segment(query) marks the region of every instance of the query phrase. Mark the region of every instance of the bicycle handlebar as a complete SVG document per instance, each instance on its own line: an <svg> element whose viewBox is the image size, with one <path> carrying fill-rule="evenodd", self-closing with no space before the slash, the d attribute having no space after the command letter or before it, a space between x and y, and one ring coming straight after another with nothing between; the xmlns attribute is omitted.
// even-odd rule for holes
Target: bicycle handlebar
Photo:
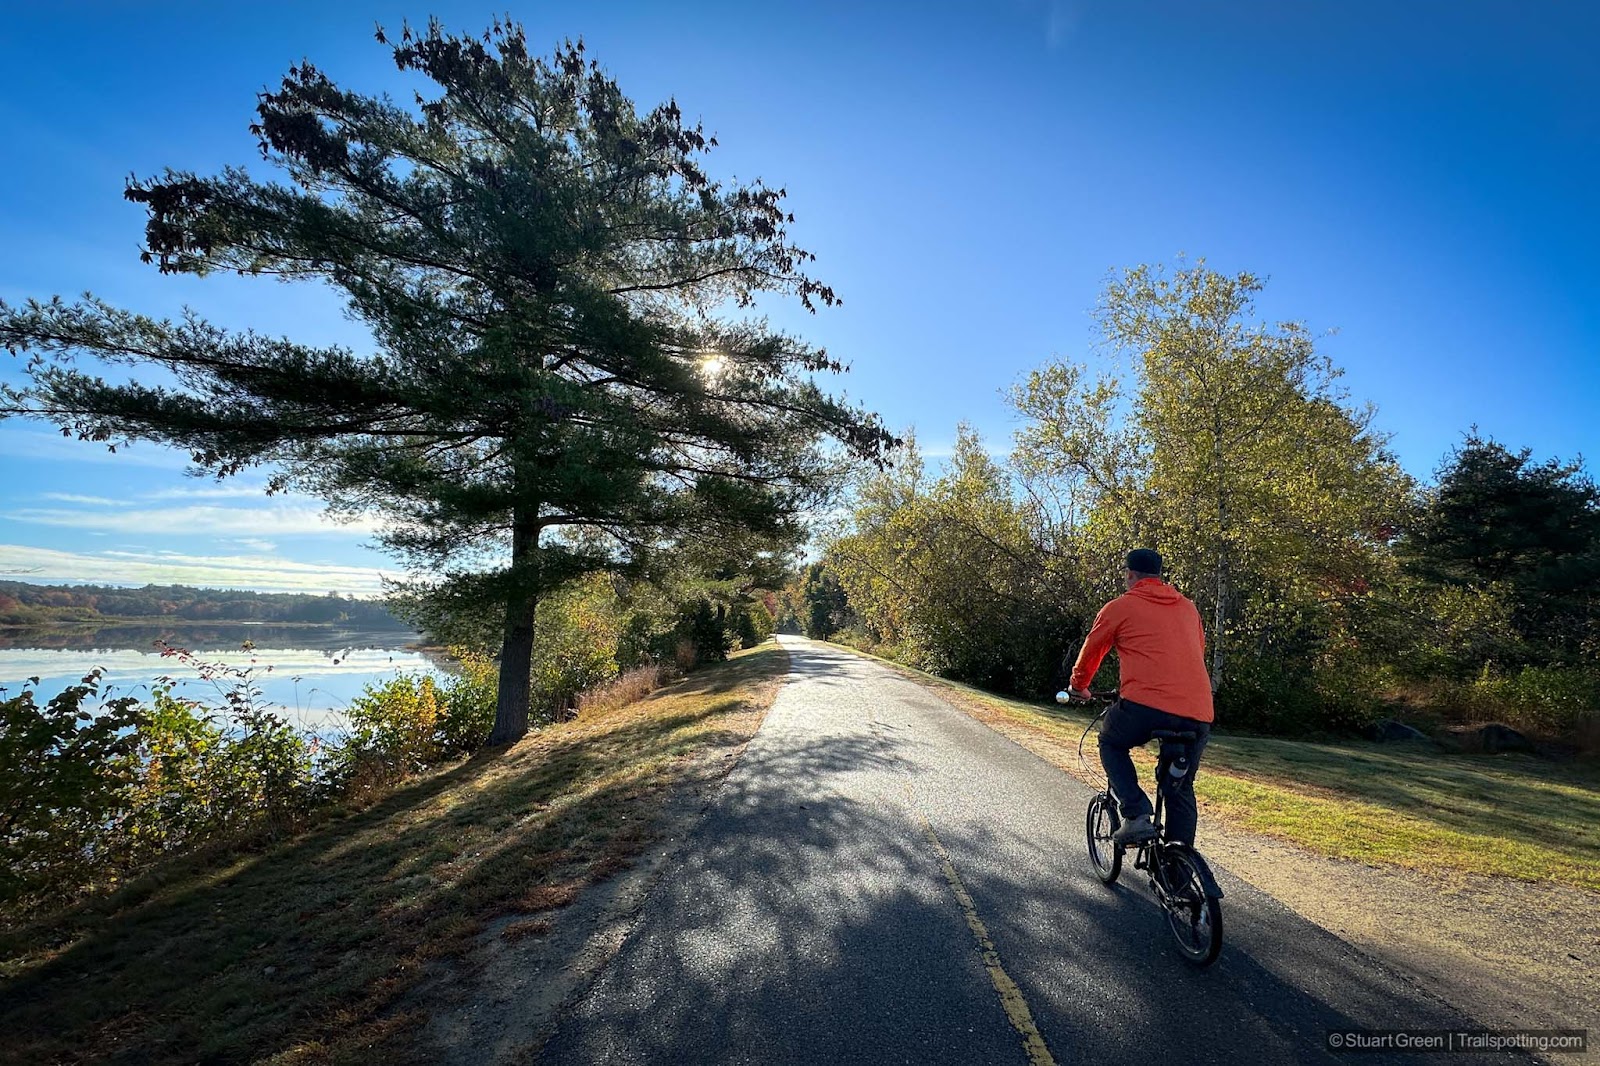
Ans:
<svg viewBox="0 0 1600 1066"><path fill-rule="evenodd" d="M1084 703L1096 701L1113 701L1119 698L1119 692L1115 690L1098 691L1090 690L1088 699L1079 698L1068 691L1064 690L1058 692L1055 697L1055 701L1059 704L1065 705L1075 703Z"/></svg>

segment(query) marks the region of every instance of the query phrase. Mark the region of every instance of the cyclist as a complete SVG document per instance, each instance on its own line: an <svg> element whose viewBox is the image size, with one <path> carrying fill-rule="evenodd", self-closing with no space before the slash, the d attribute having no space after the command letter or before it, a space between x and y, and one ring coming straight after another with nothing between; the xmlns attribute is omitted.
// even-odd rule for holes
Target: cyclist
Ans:
<svg viewBox="0 0 1600 1066"><path fill-rule="evenodd" d="M1148 742L1155 730L1192 731L1197 735L1190 760L1180 776L1164 776L1168 807L1166 839L1193 845L1197 814L1192 782L1214 718L1212 692L1204 658L1204 630L1194 604L1162 579L1162 559L1156 551L1143 548L1129 552L1124 573L1127 592L1104 606L1097 615L1072 671L1067 691L1076 698L1089 699L1089 685L1108 651L1118 651L1120 672L1119 698L1107 711L1098 741L1101 761L1122 816L1122 824L1112 838L1119 844L1139 843L1155 836L1151 802L1139 785L1129 751Z"/></svg>

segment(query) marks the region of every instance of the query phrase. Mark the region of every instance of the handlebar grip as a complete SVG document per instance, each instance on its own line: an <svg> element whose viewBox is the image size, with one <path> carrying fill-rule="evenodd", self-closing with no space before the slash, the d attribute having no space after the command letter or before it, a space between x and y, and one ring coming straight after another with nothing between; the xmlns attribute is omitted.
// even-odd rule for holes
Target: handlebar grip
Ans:
<svg viewBox="0 0 1600 1066"><path fill-rule="evenodd" d="M1079 702L1104 701L1113 701L1119 698L1119 691L1098 691L1090 690L1087 700L1075 696L1068 691L1063 690L1056 693L1055 700L1058 704L1066 705Z"/></svg>

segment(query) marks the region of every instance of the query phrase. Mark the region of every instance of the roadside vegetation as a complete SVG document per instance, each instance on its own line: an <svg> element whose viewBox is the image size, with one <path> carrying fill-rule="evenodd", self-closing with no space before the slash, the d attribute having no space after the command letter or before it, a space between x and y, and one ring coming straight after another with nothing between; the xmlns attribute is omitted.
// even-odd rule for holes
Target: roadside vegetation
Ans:
<svg viewBox="0 0 1600 1066"><path fill-rule="evenodd" d="M1490 745L1535 747L1552 754L1600 753L1600 491L1581 463L1544 460L1469 431L1427 485L1413 480L1394 460L1372 410L1338 388L1339 373L1301 323L1264 321L1254 308L1264 283L1248 273L1226 276L1198 262L1170 270L1139 265L1114 275L1098 305L1104 344L1094 361L1056 360L1026 375L1008 394L1020 422L1010 454L1002 457L964 425L943 468L929 470L912 440L892 470L863 470L821 559L788 588L786 616L811 636L843 641L930 672L1024 699L1043 699L1059 688L1099 607L1121 593L1121 561L1132 546L1157 547L1171 579L1202 611L1219 722L1225 728L1285 736L1361 736L1391 718L1444 738L1494 723ZM1115 686L1115 656L1104 666L1100 687Z"/></svg>
<svg viewBox="0 0 1600 1066"><path fill-rule="evenodd" d="M0 939L0 1061L23 1063L82 1061L196 1062L201 1061L357 1062L417 1060L415 1033L426 1007L406 998L436 961L466 952L497 918L508 936L541 936L584 888L621 870L649 839L661 802L693 762L734 752L752 735L788 666L782 647L769 641L636 701L597 698L574 718L537 730L503 753L485 753L413 776L369 805L333 809L316 825L256 851L189 855L152 868L107 895L3 928Z"/></svg>
<svg viewBox="0 0 1600 1066"><path fill-rule="evenodd" d="M1470 873L1548 882L1600 891L1600 768L1588 761L1555 762L1526 753L1491 754L1441 750L1429 742L1311 741L1223 733L1213 733L1195 787L1204 817L1301 846L1322 855L1367 863L1396 865L1435 874ZM1095 712L1012 699L891 663L1053 764L1091 783L1102 781L1093 732L1084 743L1085 768L1078 762L1078 743ZM1152 749L1133 752L1142 780L1148 781L1156 760Z"/></svg>
<svg viewBox="0 0 1600 1066"><path fill-rule="evenodd" d="M403 674L371 685L351 702L335 725L311 732L261 697L259 668L219 666L169 646L170 676L155 679L148 700L125 696L101 700L97 674L46 699L30 685L0 702L0 919L59 907L83 894L106 893L175 855L206 850L249 851L290 837L342 809L371 803L419 773L459 761L482 748L495 720L498 669L485 652L457 645L454 671L442 677ZM534 727L567 721L583 708L600 709L640 697L669 679L766 640L773 627L765 593L747 588L748 575L717 582L683 573L675 583L635 584L624 598L616 581L594 574L541 604L540 643L532 665ZM172 676L189 672L213 683L220 695L209 703L177 696Z"/></svg>

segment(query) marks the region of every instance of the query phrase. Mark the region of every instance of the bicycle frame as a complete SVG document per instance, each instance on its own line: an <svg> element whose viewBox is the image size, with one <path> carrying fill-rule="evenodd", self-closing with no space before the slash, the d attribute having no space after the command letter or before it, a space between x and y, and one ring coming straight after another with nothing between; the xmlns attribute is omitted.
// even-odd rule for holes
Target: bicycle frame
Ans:
<svg viewBox="0 0 1600 1066"><path fill-rule="evenodd" d="M1163 786L1172 760L1167 741L1163 739L1162 752L1158 757L1155 774L1155 793L1153 821L1158 834L1150 840L1135 844L1134 868L1145 871L1152 890L1163 902L1171 890L1165 883L1167 851L1174 849L1183 849L1192 861L1201 879L1205 897L1211 899L1221 899L1225 895L1202 856L1189 844L1165 840L1165 790ZM1194 741L1181 741L1182 746L1190 751L1192 757Z"/></svg>

